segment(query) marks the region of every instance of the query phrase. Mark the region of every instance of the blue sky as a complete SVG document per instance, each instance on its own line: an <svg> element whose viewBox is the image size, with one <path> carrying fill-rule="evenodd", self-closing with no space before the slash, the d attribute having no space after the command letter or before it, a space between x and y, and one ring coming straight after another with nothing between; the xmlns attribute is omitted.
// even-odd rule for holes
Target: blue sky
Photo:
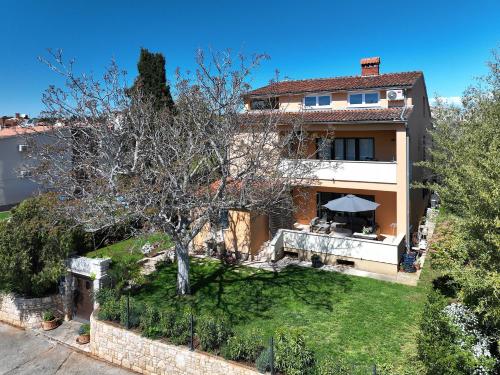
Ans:
<svg viewBox="0 0 500 375"><path fill-rule="evenodd" d="M2 15L0 73L0 115L20 112L35 115L42 109L41 94L49 84L59 83L56 76L37 60L38 56L46 54L46 48L62 48L66 57L75 59L79 70L99 74L113 57L129 74L129 82L134 80L140 46L162 52L167 58L167 74L171 77L176 67L193 68L194 54L197 48L231 49L245 53L267 53L272 57L256 73L252 83L254 87L267 83L277 69L290 79L359 74L359 58L378 55L382 58L381 72L424 70L429 95L438 94L448 97L459 96L473 78L486 72L485 62L493 48L500 47L500 1L360 1L334 0L298 1L188 1L73 0L59 1L0 0L0 11Z"/></svg>

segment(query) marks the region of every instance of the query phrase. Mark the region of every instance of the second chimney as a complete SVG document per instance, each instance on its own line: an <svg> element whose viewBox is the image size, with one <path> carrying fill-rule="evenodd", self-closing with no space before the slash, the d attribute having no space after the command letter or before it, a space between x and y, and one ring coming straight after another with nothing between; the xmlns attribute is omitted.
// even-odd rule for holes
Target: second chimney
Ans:
<svg viewBox="0 0 500 375"><path fill-rule="evenodd" d="M360 64L361 62L361 75L364 76L368 76L379 75L380 59L380 57L371 57L369 58L365 58L361 59Z"/></svg>

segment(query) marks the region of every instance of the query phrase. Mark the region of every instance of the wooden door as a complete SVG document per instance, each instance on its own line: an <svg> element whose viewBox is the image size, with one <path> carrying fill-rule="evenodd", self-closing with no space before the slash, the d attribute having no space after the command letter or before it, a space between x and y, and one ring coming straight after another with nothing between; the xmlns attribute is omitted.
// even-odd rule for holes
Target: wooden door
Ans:
<svg viewBox="0 0 500 375"><path fill-rule="evenodd" d="M77 318L85 320L89 320L91 314L93 310L93 283L91 279L82 277L76 277L77 287L75 293L75 304L76 312L75 314Z"/></svg>

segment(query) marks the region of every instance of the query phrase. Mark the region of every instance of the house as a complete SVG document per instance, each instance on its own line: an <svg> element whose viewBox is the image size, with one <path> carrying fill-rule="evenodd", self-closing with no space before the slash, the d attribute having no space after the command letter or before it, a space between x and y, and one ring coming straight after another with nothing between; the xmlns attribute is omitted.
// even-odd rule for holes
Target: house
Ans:
<svg viewBox="0 0 500 375"><path fill-rule="evenodd" d="M307 147L314 156L299 160L284 159L282 163L299 163L314 172L315 177L295 186L291 192L294 205L293 215L287 221L273 216L263 217L237 211L229 211L224 240L227 250L237 250L251 257L259 256L259 252L268 252L274 260L285 252L295 253L308 260L314 254L320 255L326 263L347 265L363 270L387 274L396 274L403 251L411 247L411 235L416 229L428 203L429 195L425 189L411 189L411 183L425 180L424 171L413 164L426 158L426 131L431 125L431 117L423 72L380 73L380 57L363 58L360 63L360 74L353 76L276 82L252 91L245 97L245 107L248 112L277 109L285 112L283 119L301 118L303 129L309 134ZM375 211L351 213L331 211L322 206L328 202L349 194L371 201L379 205ZM314 230L316 222L321 221L327 230L321 231ZM194 242L199 246L200 238Z"/></svg>
<svg viewBox="0 0 500 375"><path fill-rule="evenodd" d="M51 138L47 131L52 127L42 126L21 126L25 121L25 117L16 117L1 121L5 125L0 127L0 211L8 209L23 200L35 194L40 190L40 186L29 178L29 172L26 166L29 161L29 156L30 148L35 143L43 143L50 142Z"/></svg>

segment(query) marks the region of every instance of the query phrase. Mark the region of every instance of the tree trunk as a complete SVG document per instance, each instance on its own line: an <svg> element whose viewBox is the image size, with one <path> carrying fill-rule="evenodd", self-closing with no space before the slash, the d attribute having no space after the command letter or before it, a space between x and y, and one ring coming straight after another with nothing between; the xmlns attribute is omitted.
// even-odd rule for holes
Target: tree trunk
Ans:
<svg viewBox="0 0 500 375"><path fill-rule="evenodd" d="M189 275L189 256L187 247L184 246L177 243L176 248L176 252L178 264L177 285L177 293L180 295L185 295L190 294Z"/></svg>

